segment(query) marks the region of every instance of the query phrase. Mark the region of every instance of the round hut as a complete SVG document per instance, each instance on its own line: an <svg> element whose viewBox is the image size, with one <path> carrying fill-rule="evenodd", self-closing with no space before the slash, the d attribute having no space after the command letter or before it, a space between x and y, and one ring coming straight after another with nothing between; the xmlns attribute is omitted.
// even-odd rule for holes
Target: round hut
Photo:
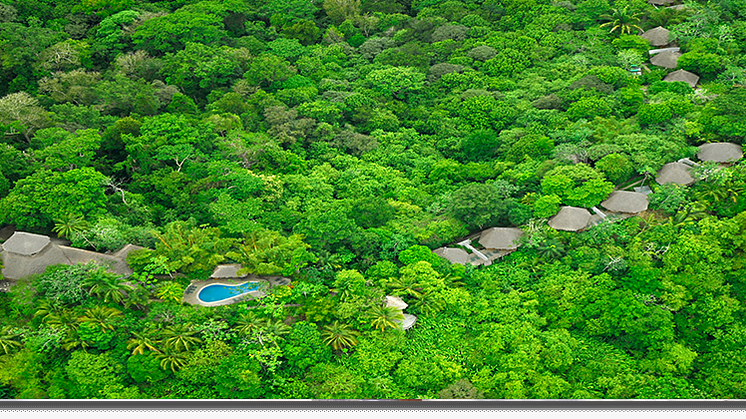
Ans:
<svg viewBox="0 0 746 419"><path fill-rule="evenodd" d="M560 209L559 214L557 214L549 220L548 225L555 230L572 231L578 231L586 227L592 215L586 209L578 207L565 206Z"/></svg>
<svg viewBox="0 0 746 419"><path fill-rule="evenodd" d="M656 181L660 184L673 183L681 185L692 185L696 180L690 175L690 167L682 163L675 162L665 164L657 173Z"/></svg>
<svg viewBox="0 0 746 419"><path fill-rule="evenodd" d="M635 214L644 211L648 208L648 200L647 195L638 192L622 191L615 191L610 195L608 199L602 202L601 205L608 210L613 212L628 213Z"/></svg>
<svg viewBox="0 0 746 419"><path fill-rule="evenodd" d="M505 250L515 250L519 245L519 240L523 233L522 229L516 228L505 228L495 227L483 231L478 242L486 249Z"/></svg>
<svg viewBox="0 0 746 419"><path fill-rule="evenodd" d="M704 144L699 147L699 151L697 155L698 159L702 161L711 161L719 163L732 163L742 158L743 154L742 147L737 144L725 142L718 143L712 143Z"/></svg>

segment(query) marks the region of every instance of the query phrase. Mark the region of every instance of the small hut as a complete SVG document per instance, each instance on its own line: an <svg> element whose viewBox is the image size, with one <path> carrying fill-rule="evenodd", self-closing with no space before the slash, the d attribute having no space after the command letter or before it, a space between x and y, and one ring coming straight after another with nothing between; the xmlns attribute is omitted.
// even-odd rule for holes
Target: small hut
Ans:
<svg viewBox="0 0 746 419"><path fill-rule="evenodd" d="M479 242L485 249L508 250L515 250L519 246L518 239L523 235L523 231L518 228L502 228L496 227L482 231Z"/></svg>
<svg viewBox="0 0 746 419"><path fill-rule="evenodd" d="M628 191L615 191L610 195L608 199L602 202L601 205L608 210L614 212L628 213L635 214L644 211L648 208L648 199L646 195L641 193Z"/></svg>
<svg viewBox="0 0 746 419"><path fill-rule="evenodd" d="M400 297L394 296L386 296L385 299L385 303L386 307L392 307L397 309L402 310L406 309L409 305L403 301Z"/></svg>
<svg viewBox="0 0 746 419"><path fill-rule="evenodd" d="M719 163L732 163L739 160L743 157L742 147L737 144L725 142L718 143L712 143L704 144L699 147L699 151L697 155L698 159L702 161L711 161Z"/></svg>
<svg viewBox="0 0 746 419"><path fill-rule="evenodd" d="M681 81L690 85L691 88L694 88L698 82L699 78L696 74L683 70L678 70L668 74L662 81L669 82Z"/></svg>
<svg viewBox="0 0 746 419"><path fill-rule="evenodd" d="M677 67L678 63L678 59L683 55L676 51L664 51L650 57L650 64L661 67L672 69Z"/></svg>
<svg viewBox="0 0 746 419"><path fill-rule="evenodd" d="M12 279L19 279L34 274L43 273L47 266L58 264L70 263L60 249L56 245L52 244L50 238L46 236L30 233L17 231L2 245L0 255L2 256L3 264L2 274L5 278Z"/></svg>
<svg viewBox="0 0 746 419"><path fill-rule="evenodd" d="M34 274L43 273L48 266L60 264L72 265L94 261L105 267L111 272L125 276L132 275L132 270L126 262L126 257L129 252L141 248L138 246L128 245L116 253L112 254L106 254L60 245L52 242L48 236L16 231L0 248L0 255L3 261L2 273L5 278L12 279L19 279Z"/></svg>
<svg viewBox="0 0 746 419"><path fill-rule="evenodd" d="M560 209L559 214L557 214L549 220L548 225L555 230L572 231L578 231L586 227L591 217L591 215L586 209L577 207L565 206Z"/></svg>
<svg viewBox="0 0 746 419"><path fill-rule="evenodd" d="M403 330L407 330L413 326L416 323L417 317L413 315L409 314L402 314L404 315L404 319L397 322L401 327Z"/></svg>
<svg viewBox="0 0 746 419"><path fill-rule="evenodd" d="M657 173L656 181L660 184L673 183L681 185L692 185L696 180L690 175L690 167L682 163L675 162L665 164Z"/></svg>
<svg viewBox="0 0 746 419"><path fill-rule="evenodd" d="M465 251L458 248L454 248L442 247L434 250L433 249L433 253L448 260L453 263L462 264L462 265L466 264L469 258L469 254Z"/></svg>
<svg viewBox="0 0 746 419"><path fill-rule="evenodd" d="M649 40L652 46L664 46L669 44L669 39L670 31L660 26L649 30L640 35L643 38Z"/></svg>
<svg viewBox="0 0 746 419"><path fill-rule="evenodd" d="M24 256L32 256L41 252L51 242L50 237L31 233L16 231L2 246L2 250Z"/></svg>
<svg viewBox="0 0 746 419"><path fill-rule="evenodd" d="M210 277L214 279L237 278L242 278L249 275L245 273L240 275L239 276L238 271L243 267L239 264L227 264L223 265L217 265Z"/></svg>

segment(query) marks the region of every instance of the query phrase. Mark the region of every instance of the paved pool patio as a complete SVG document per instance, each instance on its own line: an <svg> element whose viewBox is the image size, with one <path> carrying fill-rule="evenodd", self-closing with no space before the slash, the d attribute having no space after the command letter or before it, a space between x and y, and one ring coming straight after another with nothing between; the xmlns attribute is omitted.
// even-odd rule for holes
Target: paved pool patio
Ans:
<svg viewBox="0 0 746 419"><path fill-rule="evenodd" d="M224 278L204 280L193 280L185 290L182 302L200 306L211 307L232 304L245 301L262 298L266 296L266 291L275 286L290 285L291 279L279 276L264 276L249 275L239 278ZM239 285L248 282L258 282L262 283L258 290L253 291L227 299L213 302L206 302L199 299L198 296L200 291L207 286L216 284L225 285Z"/></svg>

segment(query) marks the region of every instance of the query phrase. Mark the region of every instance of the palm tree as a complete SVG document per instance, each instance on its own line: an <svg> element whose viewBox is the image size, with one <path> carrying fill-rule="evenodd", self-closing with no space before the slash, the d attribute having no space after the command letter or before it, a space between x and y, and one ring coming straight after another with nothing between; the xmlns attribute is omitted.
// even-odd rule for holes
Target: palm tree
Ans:
<svg viewBox="0 0 746 419"><path fill-rule="evenodd" d="M407 277L409 278L398 278L391 281L386 285L392 288L392 294L399 296L410 296L416 298L422 298L421 288L420 284L416 283L415 279Z"/></svg>
<svg viewBox="0 0 746 419"><path fill-rule="evenodd" d="M56 301L44 300L39 302L37 311L34 314L34 318L41 317L42 322L46 322L49 318L59 312L61 308L61 304Z"/></svg>
<svg viewBox="0 0 746 419"><path fill-rule="evenodd" d="M22 346L21 343L15 340L17 338L21 335L18 331L10 326L4 326L0 331L0 351L5 354L9 354Z"/></svg>
<svg viewBox="0 0 746 419"><path fill-rule="evenodd" d="M555 239L548 239L541 244L537 249L537 251L542 257L549 258L557 258L563 255L565 251L565 249L562 243Z"/></svg>
<svg viewBox="0 0 746 419"><path fill-rule="evenodd" d="M391 307L375 306L368 311L368 316L371 320L371 325L375 328L383 331L387 328L396 328L400 327L399 322L403 321L404 317L401 310Z"/></svg>
<svg viewBox="0 0 746 419"><path fill-rule="evenodd" d="M445 302L441 299L436 297L432 294L425 294L420 298L414 301L413 306L415 308L422 314L426 315L436 313L443 310L445 307Z"/></svg>
<svg viewBox="0 0 746 419"><path fill-rule="evenodd" d="M263 328L267 332L272 334L278 337L284 336L290 332L291 328L284 323L283 321L279 320L273 322L268 320Z"/></svg>
<svg viewBox="0 0 746 419"><path fill-rule="evenodd" d="M129 339L127 345L127 349L133 349L132 355L140 354L138 355L143 355L146 348L157 353L162 353L156 346L159 342L150 334L144 333L133 332L133 338Z"/></svg>
<svg viewBox="0 0 746 419"><path fill-rule="evenodd" d="M73 234L82 232L88 229L89 225L84 218L76 215L69 214L69 215L54 220L55 225L52 231L57 233L59 237L63 237L70 238Z"/></svg>
<svg viewBox="0 0 746 419"><path fill-rule="evenodd" d="M156 353L155 357L161 361L160 365L163 370L169 369L173 372L184 366L187 362L187 358L188 352L184 351L175 351L169 348L165 348L167 349L163 352Z"/></svg>
<svg viewBox="0 0 746 419"><path fill-rule="evenodd" d="M85 286L89 287L89 294L103 299L105 303L112 302L122 304L126 297L127 291L131 291L132 287L126 284L121 276L107 272L102 269L95 272L91 272L84 283Z"/></svg>
<svg viewBox="0 0 746 419"><path fill-rule="evenodd" d="M335 322L324 327L321 333L321 335L325 343L331 345L334 350L339 350L346 347L351 347L357 345L358 342L356 338L360 333L347 326L336 321Z"/></svg>
<svg viewBox="0 0 746 419"><path fill-rule="evenodd" d="M179 352L190 351L195 346L202 343L202 339L195 336L198 332L192 329L191 324L176 324L163 329L162 335L166 338L161 341L166 345L166 351L170 350Z"/></svg>
<svg viewBox="0 0 746 419"><path fill-rule="evenodd" d="M79 317L75 311L66 309L62 309L58 311L50 312L44 316L44 322L48 325L72 331L77 330L79 326L78 319Z"/></svg>
<svg viewBox="0 0 746 419"><path fill-rule="evenodd" d="M108 329L109 330L114 330L112 322L115 317L119 316L123 313L115 308L96 306L96 307L86 310L85 314L77 319L79 323L90 323L97 326L102 330Z"/></svg>
<svg viewBox="0 0 746 419"><path fill-rule="evenodd" d="M264 322L262 318L261 320L254 312L247 312L240 315L238 320L233 328L237 332L241 335L249 335L253 329L254 330L259 327L263 326Z"/></svg>
<svg viewBox="0 0 746 419"><path fill-rule="evenodd" d="M635 23L640 22L640 18L644 13L632 13L628 11L629 6L626 6L622 9L612 9L612 13L600 16L601 19L609 21L599 26L601 27L612 26L610 32L620 31L620 34L631 34L632 29L636 29L639 33L643 32L642 28Z"/></svg>

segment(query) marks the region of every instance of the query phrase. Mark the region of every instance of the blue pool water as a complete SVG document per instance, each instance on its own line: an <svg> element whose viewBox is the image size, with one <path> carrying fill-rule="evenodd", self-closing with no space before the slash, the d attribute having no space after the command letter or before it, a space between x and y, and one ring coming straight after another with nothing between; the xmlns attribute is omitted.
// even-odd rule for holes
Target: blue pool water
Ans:
<svg viewBox="0 0 746 419"><path fill-rule="evenodd" d="M248 282L238 285L234 285L212 284L205 287L198 293L198 298L204 302L215 302L238 296L253 291L258 290L260 286L260 282Z"/></svg>

